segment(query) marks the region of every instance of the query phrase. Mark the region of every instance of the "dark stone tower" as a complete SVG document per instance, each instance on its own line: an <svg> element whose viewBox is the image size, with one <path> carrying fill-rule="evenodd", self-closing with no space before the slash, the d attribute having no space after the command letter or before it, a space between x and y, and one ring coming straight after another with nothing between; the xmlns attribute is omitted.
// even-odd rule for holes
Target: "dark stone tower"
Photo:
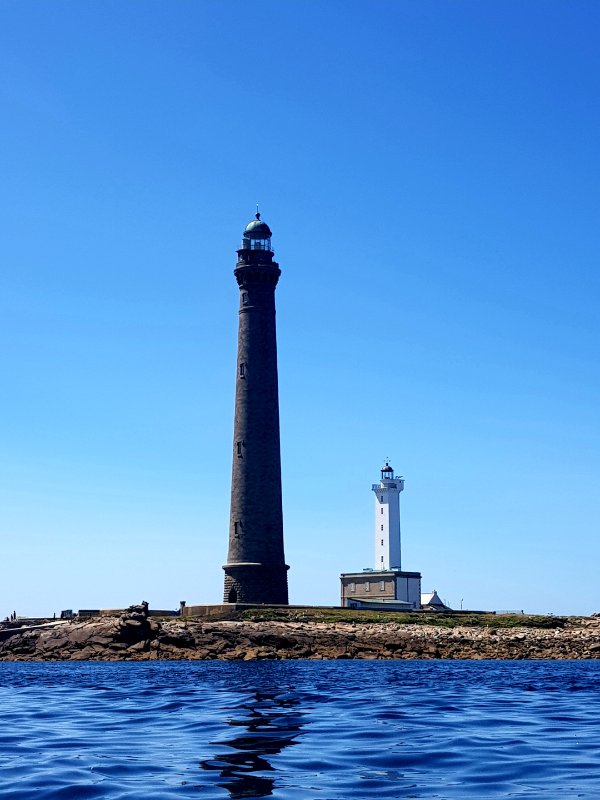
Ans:
<svg viewBox="0 0 600 800"><path fill-rule="evenodd" d="M275 312L275 288L281 273L271 248L271 231L257 211L256 218L246 226L234 273L240 290L238 345L229 544L228 558L225 570L224 602L288 604L287 569L284 557L276 335Z"/></svg>

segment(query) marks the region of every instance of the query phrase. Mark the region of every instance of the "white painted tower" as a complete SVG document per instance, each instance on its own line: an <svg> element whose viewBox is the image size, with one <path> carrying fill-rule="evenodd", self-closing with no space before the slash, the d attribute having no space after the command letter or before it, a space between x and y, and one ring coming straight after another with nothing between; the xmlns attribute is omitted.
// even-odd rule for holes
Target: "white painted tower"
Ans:
<svg viewBox="0 0 600 800"><path fill-rule="evenodd" d="M404 479L400 477L394 477L393 469L386 460L385 466L381 470L381 481L371 486L375 496L375 562L374 566L375 570L401 570L400 496L404 488Z"/></svg>

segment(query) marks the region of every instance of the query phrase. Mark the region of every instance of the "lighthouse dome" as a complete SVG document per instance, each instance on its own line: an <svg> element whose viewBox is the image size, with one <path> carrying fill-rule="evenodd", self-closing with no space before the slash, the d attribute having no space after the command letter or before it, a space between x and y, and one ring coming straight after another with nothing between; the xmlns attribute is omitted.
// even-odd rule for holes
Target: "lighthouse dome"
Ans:
<svg viewBox="0 0 600 800"><path fill-rule="evenodd" d="M272 233L268 225L260 219L260 213L256 212L256 218L250 221L246 226L243 233L244 238L266 240L271 238Z"/></svg>

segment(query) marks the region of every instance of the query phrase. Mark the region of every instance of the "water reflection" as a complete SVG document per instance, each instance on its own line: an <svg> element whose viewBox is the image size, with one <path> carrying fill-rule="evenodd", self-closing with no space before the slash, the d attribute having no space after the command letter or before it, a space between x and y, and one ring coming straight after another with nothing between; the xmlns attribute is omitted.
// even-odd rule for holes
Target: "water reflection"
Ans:
<svg viewBox="0 0 600 800"><path fill-rule="evenodd" d="M231 750L216 754L215 758L200 761L201 769L219 771L221 780L216 784L227 790L231 798L265 797L273 794L275 777L268 774L275 771L267 757L278 755L283 749L294 744L303 725L303 713L295 709L299 702L298 696L292 693L284 694L256 691L250 699L236 708L236 716L228 721L229 726L245 729L230 739L213 743Z"/></svg>

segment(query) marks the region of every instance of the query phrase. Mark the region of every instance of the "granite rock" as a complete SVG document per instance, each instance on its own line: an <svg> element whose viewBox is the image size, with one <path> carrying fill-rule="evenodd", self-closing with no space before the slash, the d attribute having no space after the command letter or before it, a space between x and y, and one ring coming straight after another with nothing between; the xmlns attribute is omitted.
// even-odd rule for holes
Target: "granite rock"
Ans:
<svg viewBox="0 0 600 800"><path fill-rule="evenodd" d="M141 611L134 609L118 617L97 617L84 622L71 622L49 629L33 630L15 634L0 642L0 660L138 660L161 659L176 660L351 659L600 659L600 618L573 618L564 627L551 629L531 627L511 628L446 627L421 624L376 623L268 622L231 621L209 622L190 619L150 619Z"/></svg>

